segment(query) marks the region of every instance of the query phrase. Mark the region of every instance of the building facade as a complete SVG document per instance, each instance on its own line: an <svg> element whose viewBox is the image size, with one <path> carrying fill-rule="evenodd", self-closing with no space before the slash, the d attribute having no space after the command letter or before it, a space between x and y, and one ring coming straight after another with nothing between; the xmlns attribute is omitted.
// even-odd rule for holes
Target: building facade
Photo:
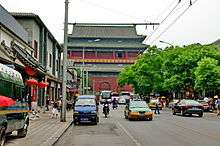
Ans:
<svg viewBox="0 0 220 146"><path fill-rule="evenodd" d="M9 66L13 67L13 68L21 73L25 84L28 79L34 79L38 81L42 81L44 79L46 72L46 68L38 62L37 58L33 55L34 49L28 43L28 34L26 30L15 20L7 10L0 5L0 62ZM30 96L31 94L32 99L39 99L43 98L43 95L39 95L36 93L37 89L36 87L30 86L26 86L26 95L29 91Z"/></svg>
<svg viewBox="0 0 220 146"><path fill-rule="evenodd" d="M121 70L125 67L134 63L138 55L146 49L146 45L142 44L142 42L146 37L137 34L135 25L125 25L103 24L85 24L79 23L77 24L73 24L73 28L72 33L68 35L68 60L74 62L74 66L69 66L69 69L74 68L81 72L81 88L82 94L86 94L90 91L96 92L100 92L102 90L122 91L123 90L128 91L132 91L132 88L129 86L119 87L117 80L118 75Z"/></svg>
<svg viewBox="0 0 220 146"><path fill-rule="evenodd" d="M62 48L49 30L43 22L38 15L31 13L11 13L14 18L21 24L28 33L28 44L34 49L31 53L38 61L41 64L46 68L46 75L44 79L45 82L49 83L48 87L46 89L46 95L53 100L57 100L60 97L61 93L62 84L61 73L61 58ZM44 101L38 101L42 103L45 102L45 98ZM42 93L38 92L40 93L38 94L44 94Z"/></svg>

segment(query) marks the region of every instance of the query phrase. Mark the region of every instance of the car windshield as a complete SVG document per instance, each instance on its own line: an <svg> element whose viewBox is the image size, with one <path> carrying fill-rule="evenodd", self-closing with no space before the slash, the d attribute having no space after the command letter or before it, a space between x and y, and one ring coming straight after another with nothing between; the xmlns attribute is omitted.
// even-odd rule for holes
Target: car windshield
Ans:
<svg viewBox="0 0 220 146"><path fill-rule="evenodd" d="M148 107L146 103L147 102L141 101L131 101L130 104L130 108L144 108Z"/></svg>
<svg viewBox="0 0 220 146"><path fill-rule="evenodd" d="M75 106L95 106L95 100L93 99L80 99L76 102Z"/></svg>
<svg viewBox="0 0 220 146"><path fill-rule="evenodd" d="M110 98L111 96L111 92L109 91L103 91L101 94L102 98Z"/></svg>
<svg viewBox="0 0 220 146"><path fill-rule="evenodd" d="M191 105L195 105L199 104L197 101L193 100L185 100L185 103Z"/></svg>
<svg viewBox="0 0 220 146"><path fill-rule="evenodd" d="M207 102L202 100L198 100L199 103L203 104L207 104Z"/></svg>

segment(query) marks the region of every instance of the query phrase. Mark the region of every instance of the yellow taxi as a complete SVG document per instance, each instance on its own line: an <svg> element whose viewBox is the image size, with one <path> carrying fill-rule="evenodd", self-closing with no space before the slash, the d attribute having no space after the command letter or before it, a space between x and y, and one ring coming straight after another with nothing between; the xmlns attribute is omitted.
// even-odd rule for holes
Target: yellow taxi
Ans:
<svg viewBox="0 0 220 146"><path fill-rule="evenodd" d="M145 101L139 101L141 100L135 101L137 100L131 100L126 106L124 111L124 115L126 119L133 120L144 120L146 119L151 121L153 118L153 113L146 103Z"/></svg>
<svg viewBox="0 0 220 146"><path fill-rule="evenodd" d="M158 99L151 99L149 103L148 104L150 109L152 110L156 109L156 104L158 101ZM159 109L162 110L162 104L160 102L159 106Z"/></svg>

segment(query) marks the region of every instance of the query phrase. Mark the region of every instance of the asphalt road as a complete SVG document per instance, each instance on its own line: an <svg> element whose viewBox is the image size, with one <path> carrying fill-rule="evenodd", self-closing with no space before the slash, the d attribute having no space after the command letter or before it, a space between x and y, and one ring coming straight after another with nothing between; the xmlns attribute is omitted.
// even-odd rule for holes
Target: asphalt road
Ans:
<svg viewBox="0 0 220 146"><path fill-rule="evenodd" d="M123 112L123 107L118 108L120 109L110 111L110 118L105 119L100 111L100 123L97 125L84 125L74 126L70 127L67 131L59 140L54 146L117 146L220 146L220 117L216 117L216 115L212 113L205 113L203 117L201 118L195 116L193 117L184 117L177 115L172 115L170 110L167 109L162 111L160 115L155 115L154 121L129 121L124 119Z"/></svg>

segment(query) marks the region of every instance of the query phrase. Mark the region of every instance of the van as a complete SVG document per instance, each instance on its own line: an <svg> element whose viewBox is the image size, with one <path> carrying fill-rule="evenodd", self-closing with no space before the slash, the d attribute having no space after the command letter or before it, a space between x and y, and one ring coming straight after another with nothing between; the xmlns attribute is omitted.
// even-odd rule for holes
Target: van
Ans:
<svg viewBox="0 0 220 146"><path fill-rule="evenodd" d="M78 98L78 99L75 104L73 112L73 121L75 122L72 122L76 125L80 123L92 123L96 125L97 125L98 121L99 123L98 108L96 102L94 98Z"/></svg>
<svg viewBox="0 0 220 146"><path fill-rule="evenodd" d="M19 137L25 137L27 134L29 123L29 118L28 114L29 110L28 101L25 94L25 88L21 74L15 70L4 65L0 63L0 98L4 98L4 97L12 99L15 103L13 105L9 106L0 106L0 142L1 146L4 145L5 141L5 135L11 134L13 131L17 131L18 138Z"/></svg>
<svg viewBox="0 0 220 146"><path fill-rule="evenodd" d="M111 95L112 91L106 90L102 91L101 90L100 98L101 96L100 103L102 104L107 101L109 103L111 103L112 99L111 101Z"/></svg>

